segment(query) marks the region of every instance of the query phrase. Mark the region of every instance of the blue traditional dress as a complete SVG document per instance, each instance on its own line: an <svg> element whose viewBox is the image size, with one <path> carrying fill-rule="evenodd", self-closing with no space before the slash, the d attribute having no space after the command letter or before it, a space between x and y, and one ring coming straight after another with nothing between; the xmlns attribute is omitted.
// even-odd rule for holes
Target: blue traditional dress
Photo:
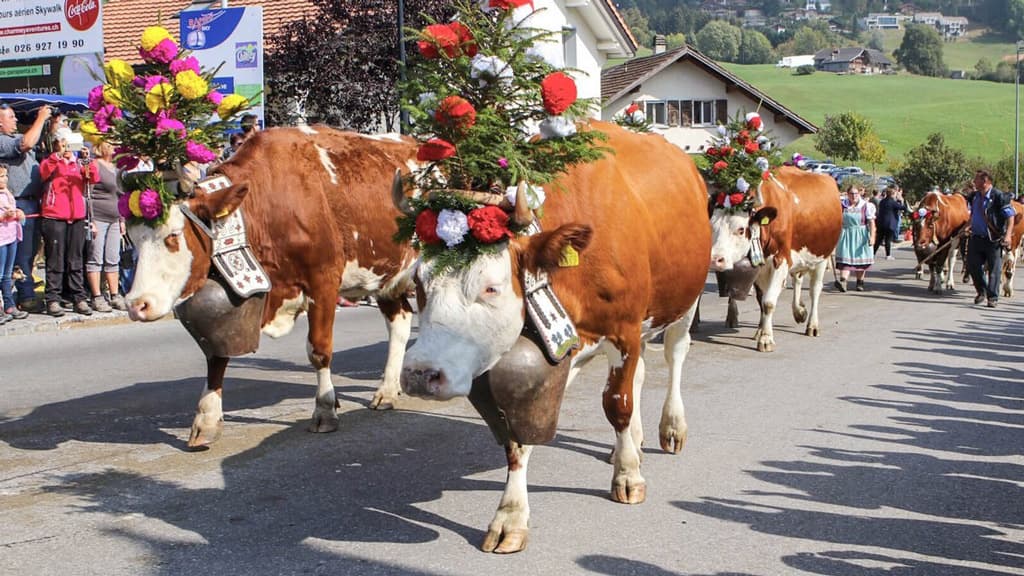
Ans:
<svg viewBox="0 0 1024 576"><path fill-rule="evenodd" d="M843 198L843 216L841 233L835 255L837 268L867 269L874 263L874 256L870 241L868 222L875 219L876 209L873 204L861 198L857 204L850 205Z"/></svg>

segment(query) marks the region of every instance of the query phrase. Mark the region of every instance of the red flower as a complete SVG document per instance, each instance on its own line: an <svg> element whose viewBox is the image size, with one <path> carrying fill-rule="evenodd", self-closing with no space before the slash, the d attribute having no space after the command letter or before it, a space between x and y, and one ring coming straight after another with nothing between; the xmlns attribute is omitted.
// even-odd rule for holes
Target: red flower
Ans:
<svg viewBox="0 0 1024 576"><path fill-rule="evenodd" d="M421 243L428 244L435 244L441 242L440 237L436 234L438 219L438 214L432 210L425 209L417 215L415 223L415 231Z"/></svg>
<svg viewBox="0 0 1024 576"><path fill-rule="evenodd" d="M728 163L724 161L720 160L714 164L712 168L714 173L718 173L719 172L727 167L728 167Z"/></svg>
<svg viewBox="0 0 1024 576"><path fill-rule="evenodd" d="M910 219L914 221L918 220L920 216L918 212L916 210L915 212L911 212L910 217Z"/></svg>
<svg viewBox="0 0 1024 576"><path fill-rule="evenodd" d="M493 243L513 236L508 227L509 218L507 212L496 206L486 206L470 211L467 215L467 220L470 231L474 238L481 242Z"/></svg>
<svg viewBox="0 0 1024 576"><path fill-rule="evenodd" d="M770 179L771 175L770 171L765 170L762 174L762 180L766 181Z"/></svg>
<svg viewBox="0 0 1024 576"><path fill-rule="evenodd" d="M724 206L726 196L724 192L721 192L716 195L715 201L716 205L725 207Z"/></svg>
<svg viewBox="0 0 1024 576"><path fill-rule="evenodd" d="M523 6L528 5L532 8L534 7L533 0L489 0L488 8L498 8L504 10L514 9Z"/></svg>
<svg viewBox="0 0 1024 576"><path fill-rule="evenodd" d="M439 49L443 50L449 58L454 58L457 52L460 40L457 31L447 24L434 24L426 27L422 34L424 39L417 42L420 52L426 59L434 59L439 57Z"/></svg>
<svg viewBox="0 0 1024 576"><path fill-rule="evenodd" d="M625 110L625 114L627 115L631 115L636 112L640 110L640 106L635 103L633 103Z"/></svg>
<svg viewBox="0 0 1024 576"><path fill-rule="evenodd" d="M706 155L712 157L716 156L719 152L718 148L713 147L709 147L706 151Z"/></svg>
<svg viewBox="0 0 1024 576"><path fill-rule="evenodd" d="M732 206L738 206L744 202L745 198L745 194L737 192L738 193L733 193L729 195L730 202Z"/></svg>
<svg viewBox="0 0 1024 576"><path fill-rule="evenodd" d="M749 131L743 130L738 133L737 138L737 142L741 144L746 144L749 140Z"/></svg>
<svg viewBox="0 0 1024 576"><path fill-rule="evenodd" d="M726 157L727 157L732 155L734 151L733 151L732 147L728 146L722 146L719 151L721 156Z"/></svg>
<svg viewBox="0 0 1024 576"><path fill-rule="evenodd" d="M433 138L420 145L417 154L417 161L439 161L454 156L456 152L455 148L451 143L439 138Z"/></svg>
<svg viewBox="0 0 1024 576"><path fill-rule="evenodd" d="M469 28L460 22L456 21L449 24L449 26L456 35L458 39L458 44L459 48L463 54L471 58L475 56L478 52L478 48L473 35Z"/></svg>
<svg viewBox="0 0 1024 576"><path fill-rule="evenodd" d="M439 105L435 113L435 119L443 125L453 127L458 131L463 132L470 128L475 124L476 116L476 111L472 104L460 96L453 95L445 98Z"/></svg>
<svg viewBox="0 0 1024 576"><path fill-rule="evenodd" d="M759 151L759 144L755 141L748 141L744 146L745 151L749 154L755 153Z"/></svg>
<svg viewBox="0 0 1024 576"><path fill-rule="evenodd" d="M749 129L756 130L760 130L763 124L760 116L756 116L752 118L746 123Z"/></svg>
<svg viewBox="0 0 1024 576"><path fill-rule="evenodd" d="M545 77L541 84L543 104L546 111L552 115L560 115L574 103L577 97L577 89L575 83L572 78L561 72L554 72Z"/></svg>

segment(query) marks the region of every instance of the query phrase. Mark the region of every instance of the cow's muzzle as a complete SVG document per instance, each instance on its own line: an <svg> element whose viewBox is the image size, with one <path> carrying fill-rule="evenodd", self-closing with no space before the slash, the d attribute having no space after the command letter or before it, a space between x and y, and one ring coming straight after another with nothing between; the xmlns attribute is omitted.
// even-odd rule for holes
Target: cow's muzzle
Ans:
<svg viewBox="0 0 1024 576"><path fill-rule="evenodd" d="M447 381L443 372L434 367L415 366L403 367L400 380L402 389L408 395L433 399L447 399L445 392Z"/></svg>

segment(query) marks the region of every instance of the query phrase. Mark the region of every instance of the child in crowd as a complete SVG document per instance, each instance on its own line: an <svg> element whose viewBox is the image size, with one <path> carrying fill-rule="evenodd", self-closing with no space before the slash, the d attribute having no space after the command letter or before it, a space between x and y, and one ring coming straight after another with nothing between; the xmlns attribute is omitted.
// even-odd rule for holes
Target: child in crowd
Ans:
<svg viewBox="0 0 1024 576"><path fill-rule="evenodd" d="M29 314L17 308L14 301L12 289L13 285L12 275L17 246L22 237L22 224L25 219L25 214L15 206L15 198L8 188L8 166L0 163L0 326L14 319L24 319Z"/></svg>

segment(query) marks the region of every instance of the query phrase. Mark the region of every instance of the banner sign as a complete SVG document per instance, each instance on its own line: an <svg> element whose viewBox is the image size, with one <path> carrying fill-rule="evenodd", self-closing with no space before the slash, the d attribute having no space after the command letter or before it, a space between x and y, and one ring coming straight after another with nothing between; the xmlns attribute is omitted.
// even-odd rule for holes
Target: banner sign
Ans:
<svg viewBox="0 0 1024 576"><path fill-rule="evenodd" d="M213 80L223 94L236 93L251 99L255 97L252 113L257 116L262 127L264 116L263 97L263 15L261 6L205 10L185 11L180 13L180 34L183 48L190 50L204 68L212 70L221 67Z"/></svg>
<svg viewBox="0 0 1024 576"><path fill-rule="evenodd" d="M14 59L21 60L89 53L104 53L100 0L0 0L0 61Z"/></svg>
<svg viewBox="0 0 1024 576"><path fill-rule="evenodd" d="M0 93L18 93L28 97L32 95L63 95L81 97L86 97L91 89L102 81L103 75L103 66L96 53L56 56L26 60L14 60L0 61Z"/></svg>

